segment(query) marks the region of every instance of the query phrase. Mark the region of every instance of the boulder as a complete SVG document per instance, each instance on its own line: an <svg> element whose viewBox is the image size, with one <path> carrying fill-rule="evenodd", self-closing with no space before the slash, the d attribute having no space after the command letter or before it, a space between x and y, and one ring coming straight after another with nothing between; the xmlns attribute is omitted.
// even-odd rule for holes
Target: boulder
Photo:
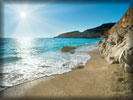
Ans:
<svg viewBox="0 0 133 100"><path fill-rule="evenodd" d="M70 46L66 46L62 48L61 47L61 52L69 52L77 48L75 47Z"/></svg>

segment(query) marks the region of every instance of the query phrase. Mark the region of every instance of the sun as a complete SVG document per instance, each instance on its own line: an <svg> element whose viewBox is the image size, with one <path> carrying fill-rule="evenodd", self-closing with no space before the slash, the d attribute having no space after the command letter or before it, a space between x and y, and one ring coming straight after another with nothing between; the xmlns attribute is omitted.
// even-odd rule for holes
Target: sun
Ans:
<svg viewBox="0 0 133 100"><path fill-rule="evenodd" d="M26 19L27 17L27 13L25 12L21 12L20 15L21 20L22 19Z"/></svg>

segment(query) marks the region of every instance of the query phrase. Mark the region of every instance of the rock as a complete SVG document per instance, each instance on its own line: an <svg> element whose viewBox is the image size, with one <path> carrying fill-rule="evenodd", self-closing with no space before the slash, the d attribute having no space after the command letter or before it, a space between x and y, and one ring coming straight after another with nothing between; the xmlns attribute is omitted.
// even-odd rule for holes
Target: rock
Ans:
<svg viewBox="0 0 133 100"><path fill-rule="evenodd" d="M101 56L107 60L110 64L117 63L119 63L119 57L121 53L121 51L122 53L124 49L128 47L128 40L127 42L128 39L126 37L126 32L125 34L125 38L119 38L122 36L115 34L111 35L106 39L102 42L99 43L99 49ZM127 30L130 28L125 29ZM123 30L125 30L124 28Z"/></svg>
<svg viewBox="0 0 133 100"><path fill-rule="evenodd" d="M81 69L85 67L82 65L81 65L77 67L77 69Z"/></svg>
<svg viewBox="0 0 133 100"><path fill-rule="evenodd" d="M120 21L113 26L106 34L107 37L101 42L100 40L99 45L99 49L101 56L102 57L111 64L118 63L122 66L123 66L125 71L129 72L133 72L133 15L132 17L133 13L133 6L131 6L128 10L120 20Z"/></svg>
<svg viewBox="0 0 133 100"><path fill-rule="evenodd" d="M86 66L80 65L78 66L77 66L73 68L71 69L73 70L78 69L82 69Z"/></svg>
<svg viewBox="0 0 133 100"><path fill-rule="evenodd" d="M122 53L119 59L119 61L120 65L124 67L124 70L131 73L132 71L133 73L133 47L126 49L122 52Z"/></svg>
<svg viewBox="0 0 133 100"><path fill-rule="evenodd" d="M62 48L61 47L61 52L69 52L77 48L75 47L70 46L66 46Z"/></svg>
<svg viewBox="0 0 133 100"><path fill-rule="evenodd" d="M126 79L122 78L118 78L118 80L117 78L118 82L122 82Z"/></svg>

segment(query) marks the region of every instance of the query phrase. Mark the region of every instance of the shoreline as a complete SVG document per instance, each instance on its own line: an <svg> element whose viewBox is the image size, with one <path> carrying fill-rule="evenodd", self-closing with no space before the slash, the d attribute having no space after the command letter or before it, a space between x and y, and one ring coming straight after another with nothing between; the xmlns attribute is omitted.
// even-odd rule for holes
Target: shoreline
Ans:
<svg viewBox="0 0 133 100"><path fill-rule="evenodd" d="M76 68L75 69L71 71L66 73L53 75L48 77L44 77L28 82L23 83L6 89L0 93L3 97L4 98L14 98L12 99L19 98L42 98L47 98L51 97L52 98L56 97L59 98L65 98L63 97L70 98L70 99L74 97L83 98L85 97L90 98L106 98L105 100L108 98L117 97L121 99L131 99L129 98L133 97L132 92L132 83L133 79L132 74L126 73L123 70L118 64L114 64L110 65L103 59L100 57L99 52L98 50L92 50L94 51L89 51L89 55L92 57L89 59L84 67L80 69Z"/></svg>
<svg viewBox="0 0 133 100"><path fill-rule="evenodd" d="M38 80L42 78L46 78L46 79L50 77L52 77L56 75L62 75L60 74L53 74L49 76L45 76L39 77L35 79L23 82L24 83L20 83L16 85L11 86L7 87L9 86L5 86L6 88L1 90L0 93L4 92L6 89L12 88L19 85L24 84ZM83 65L76 66L71 69L71 71L68 71L70 72L76 69L80 69L80 67L82 67L86 66L86 64L91 58L91 56L89 54L90 58L88 58L88 61L87 59ZM99 49L94 49L96 50L92 50L88 51L88 53L93 51L97 51ZM67 72L65 72L61 74L68 73L69 72ZM85 52L84 50L83 52Z"/></svg>
<svg viewBox="0 0 133 100"><path fill-rule="evenodd" d="M0 96L1 98L1 94L5 91L12 88L25 84L29 84L27 83L31 84L29 83L33 84L32 83L34 84L34 80L35 81L38 81L42 79L46 80L44 79L49 80L47 79L52 78L57 75L61 75L67 73L74 71L72 70L80 69L84 68L89 60L91 59L91 56L89 54L90 58L86 61L85 65L79 66L75 66L74 69L73 67L71 71L62 73L63 74L52 74L54 75L40 77L36 79L29 81L24 82L13 86L7 87L4 89L0 91ZM88 50L88 54L92 52L97 52L98 51L98 47L97 49L89 51ZM35 83L36 83L37 82L35 82Z"/></svg>
<svg viewBox="0 0 133 100"><path fill-rule="evenodd" d="M53 63L53 66L50 68L54 68L55 65L55 70L56 69L59 69L57 68L56 67L58 67L58 64L60 64L59 67L61 66L63 67L58 70L52 71L51 70L45 72L45 70L41 72L44 74L42 74L38 73L42 71L38 71L35 69L32 70L34 71L29 71L29 74L27 72L28 68L27 70L28 66L25 71L22 71L27 73L23 73L22 72L22 76L20 71L20 73L20 78L18 79L13 77L19 77L19 76L19 72L18 72L14 73L16 72L14 70L18 70L18 71L20 70L21 71L22 70L26 68L23 68L23 61L22 64L17 63L15 65L19 67L17 67L12 71L11 69L12 73L10 74L9 72L6 77L7 78L3 78L3 82L5 82L5 84L1 84L0 92L4 91L5 89L9 88L25 83L33 81L41 78L46 77L52 76L57 74L61 74L71 71L71 68L72 70L75 66L77 67L78 65L82 65L84 66L88 59L90 59L88 54L87 54L89 50L88 49L84 49L82 48L87 47L90 45L85 46L86 42L85 44L77 46L75 46L76 48L76 50L78 50L79 47L81 49L79 50L80 51L74 51L78 53L75 53L74 52L74 56L72 55L70 62L69 59L63 59L63 62L60 62L62 59L62 57L66 58L70 58L68 57L64 57L64 55L60 57L61 59L57 59L57 62L55 62L51 60L51 62L47 60L46 61L46 66L50 67L49 66L49 62L50 62L52 66ZM35 65L37 68L38 66L39 70L43 70L43 68L44 66L45 68L45 60L43 61L42 62L44 62L43 64L41 64L41 59L42 60L40 57L40 62L36 65ZM33 67L34 67L34 66L34 63L32 66L32 64L29 63L29 64L24 62L25 67L26 65L29 66L29 69ZM81 53L81 57L79 56L81 52L82 53L86 54L85 55L84 57L84 54L82 58L82 54ZM14 66L13 64L12 66L12 61L10 65L9 63L9 66L14 67ZM67 69L63 66L71 66ZM33 74L33 77L29 77L27 76L30 76L30 74ZM97 42L94 42L94 47L93 49L95 49L95 43ZM3 76L5 75L5 72L2 72ZM26 74L28 75L26 76L28 77L22 77ZM60 48L57 53L60 53ZM33 63L35 62L32 59L31 63L33 61ZM9 69L8 68L6 69L5 70L5 71ZM24 60L27 62L28 58L27 60ZM37 74L33 73L36 72ZM52 54L53 52L55 53L53 50ZM77 57L75 56L77 54ZM53 56L57 57L55 55ZM45 58L44 56L43 60ZM66 64L68 63L69 65ZM19 81L16 80L21 80ZM8 64L6 65L8 66ZM41 67L42 69L40 69ZM10 70L8 71L10 72ZM16 73L17 73L18 73L17 75ZM35 74L35 78L34 76ZM83 49L83 52L82 50ZM87 51L84 51L85 50ZM5 58L6 60L6 57ZM21 63L21 60L20 61ZM21 66L22 65L22 68Z"/></svg>

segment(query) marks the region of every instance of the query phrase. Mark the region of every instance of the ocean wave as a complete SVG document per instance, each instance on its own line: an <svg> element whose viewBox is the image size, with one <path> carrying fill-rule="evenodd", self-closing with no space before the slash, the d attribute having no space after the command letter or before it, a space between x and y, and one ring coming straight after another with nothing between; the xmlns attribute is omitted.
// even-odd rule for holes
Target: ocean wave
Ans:
<svg viewBox="0 0 133 100"><path fill-rule="evenodd" d="M23 58L19 57L1 57L0 59L0 63L4 63L5 64L6 63L15 62Z"/></svg>
<svg viewBox="0 0 133 100"><path fill-rule="evenodd" d="M4 66L0 68L1 71L2 69L2 73L0 78L3 80L0 84L1 87L0 88L4 89L5 87L9 87L37 79L41 77L50 76L56 74L63 74L63 73L72 71L73 68L81 65L85 65L88 59L89 60L91 58L88 53L90 51L97 49L97 43L93 42L89 42L91 41L87 39L80 39L80 41L77 39L65 39L61 40L64 41L62 43L60 39L41 39L37 40L36 46L31 47L31 44L29 49L29 47L22 47L21 45L17 46L14 46L14 48L6 48L5 56L2 57L4 58L0 58L0 61L4 62ZM64 53L60 52L60 48L67 45L70 46L76 46L76 48L73 54L69 53ZM7 47L10 47L9 43Z"/></svg>
<svg viewBox="0 0 133 100"><path fill-rule="evenodd" d="M6 86L8 87L16 85L27 81L31 81L36 79L40 77L49 76L56 74L62 74L66 72L68 72L72 70L72 68L77 67L75 66L85 65L85 64L90 57L88 54L82 54L78 53L72 54L69 53L53 52L55 54L56 58L42 58L36 57L32 58L32 62L30 58L24 59L20 61L18 61L15 65L11 65L10 63L9 67L7 66L2 70L9 73L2 76L4 77L2 77L4 81L3 82L1 85L2 86Z"/></svg>

